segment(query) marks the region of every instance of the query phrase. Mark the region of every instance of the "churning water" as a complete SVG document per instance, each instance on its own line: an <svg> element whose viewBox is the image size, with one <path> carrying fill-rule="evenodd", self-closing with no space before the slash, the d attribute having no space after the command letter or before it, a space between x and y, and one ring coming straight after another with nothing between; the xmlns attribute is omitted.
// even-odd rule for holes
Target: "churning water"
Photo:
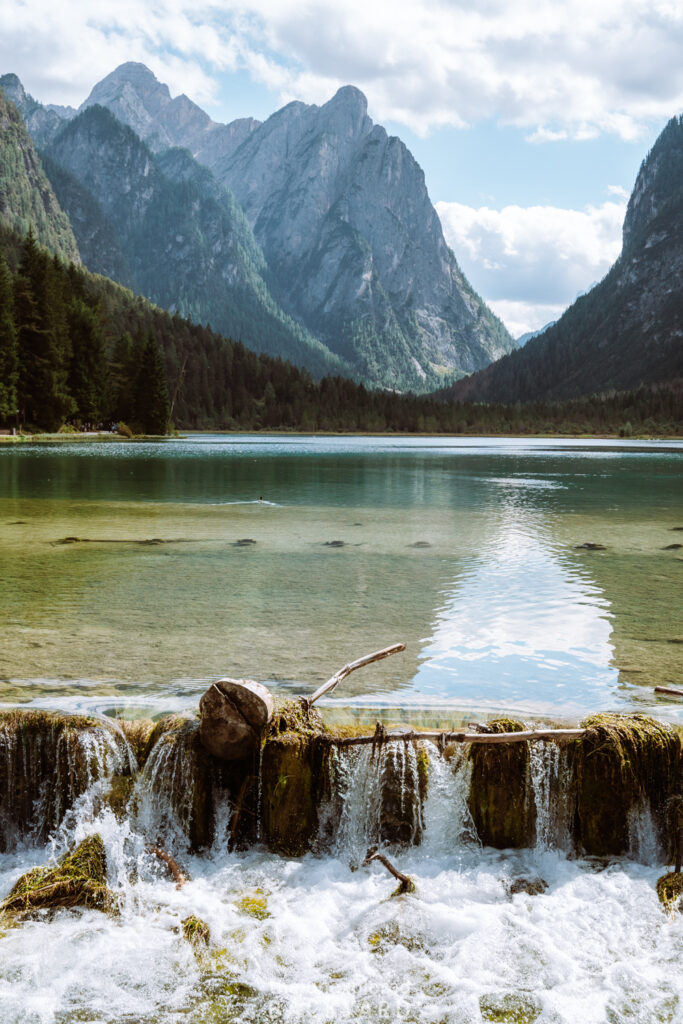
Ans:
<svg viewBox="0 0 683 1024"><path fill-rule="evenodd" d="M629 860L592 862L570 858L553 840L554 798L545 781L561 778L562 767L551 744L541 748L532 770L540 828L536 850L499 852L480 848L467 808L469 760L458 753L447 759L431 744L421 744L430 761L427 799L416 801L413 821L422 843L391 854L397 866L415 879L417 893L391 898L394 881L380 865L361 866L366 850L379 839L378 781L389 766L406 780L405 800L415 798L416 750L397 743L373 756L369 747L341 751L330 763L329 796L334 825L321 814L320 852L297 859L280 858L257 848L245 853L228 853L228 836L220 827L215 847L206 858L188 855L181 824L158 781L162 745L141 778L125 821L118 821L100 798L109 761L102 747L97 780L83 793L46 846L17 848L0 856L0 891L6 892L19 874L97 831L105 839L110 885L119 896L120 916L111 918L94 911L65 910L4 929L0 936L0 1018L4 1024L226 1024L232 1022L464 1024L485 1021L591 1024L679 1022L683 1019L683 915L667 918L657 900L653 883L662 869ZM192 877L179 891L146 846L163 829L165 842ZM182 920L197 914L211 929L210 946L194 950L182 936ZM522 879L548 885L542 894L510 893L511 884ZM639 836L649 837L647 822L633 821L634 856L640 856Z"/></svg>

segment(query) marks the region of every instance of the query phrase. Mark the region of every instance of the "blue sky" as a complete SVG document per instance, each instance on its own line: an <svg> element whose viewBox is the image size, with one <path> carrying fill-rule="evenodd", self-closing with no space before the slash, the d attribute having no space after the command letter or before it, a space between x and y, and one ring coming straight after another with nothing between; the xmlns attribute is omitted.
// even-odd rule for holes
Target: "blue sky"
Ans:
<svg viewBox="0 0 683 1024"><path fill-rule="evenodd" d="M474 286L516 335L556 317L574 297L602 277L618 254L625 204L641 161L669 117L683 110L683 4L678 0L408 0L242 0L154 0L153 4L124 0L5 0L0 11L0 71L15 71L37 100L78 105L97 81L126 59L144 61L175 94L185 92L219 121L249 115L263 119L291 98L322 104L343 84L355 84L368 96L370 116L404 140L422 166L448 240Z"/></svg>

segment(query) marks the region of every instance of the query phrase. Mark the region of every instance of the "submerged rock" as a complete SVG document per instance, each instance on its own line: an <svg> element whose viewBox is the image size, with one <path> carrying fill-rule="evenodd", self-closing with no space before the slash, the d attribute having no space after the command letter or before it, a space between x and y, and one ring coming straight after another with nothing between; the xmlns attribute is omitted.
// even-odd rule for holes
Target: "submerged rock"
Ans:
<svg viewBox="0 0 683 1024"><path fill-rule="evenodd" d="M594 542L584 542L583 544L575 545L575 550L591 550L595 551L600 550L606 550L606 546L602 544Z"/></svg>
<svg viewBox="0 0 683 1024"><path fill-rule="evenodd" d="M335 548L340 548L345 546L345 542L341 540L334 540L330 541L324 542L324 546Z"/></svg>
<svg viewBox="0 0 683 1024"><path fill-rule="evenodd" d="M547 883L542 878L518 878L511 881L508 887L509 894L512 896L516 894L523 893L533 896L542 894L547 891L548 887Z"/></svg>
<svg viewBox="0 0 683 1024"><path fill-rule="evenodd" d="M106 884L106 854L101 836L96 834L87 838L60 860L55 868L42 867L36 868L21 876L0 906L0 912L15 914L34 910L82 907L108 912L116 909L115 897Z"/></svg>

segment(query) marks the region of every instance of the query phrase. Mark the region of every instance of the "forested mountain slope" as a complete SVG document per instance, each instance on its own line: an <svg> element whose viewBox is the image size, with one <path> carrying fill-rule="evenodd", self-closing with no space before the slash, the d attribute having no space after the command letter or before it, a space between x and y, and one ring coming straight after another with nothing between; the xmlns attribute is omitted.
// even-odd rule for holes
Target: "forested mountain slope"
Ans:
<svg viewBox="0 0 683 1024"><path fill-rule="evenodd" d="M588 293L580 297L553 326L531 340L519 351L508 355L481 372L459 382L445 393L448 397L476 401L526 401L540 399L561 399L613 389L626 389L683 376L683 117L671 119L641 166L625 215L622 253L606 277Z"/></svg>

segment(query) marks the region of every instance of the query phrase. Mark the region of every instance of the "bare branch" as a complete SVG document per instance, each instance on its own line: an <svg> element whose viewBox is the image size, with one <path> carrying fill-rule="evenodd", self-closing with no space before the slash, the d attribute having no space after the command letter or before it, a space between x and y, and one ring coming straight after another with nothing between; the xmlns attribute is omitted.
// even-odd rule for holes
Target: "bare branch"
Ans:
<svg viewBox="0 0 683 1024"><path fill-rule="evenodd" d="M402 643L396 643L381 650L365 656L347 664L334 675L308 698L306 698L309 708L323 695L334 690L339 683L355 670L404 650L406 645Z"/></svg>

